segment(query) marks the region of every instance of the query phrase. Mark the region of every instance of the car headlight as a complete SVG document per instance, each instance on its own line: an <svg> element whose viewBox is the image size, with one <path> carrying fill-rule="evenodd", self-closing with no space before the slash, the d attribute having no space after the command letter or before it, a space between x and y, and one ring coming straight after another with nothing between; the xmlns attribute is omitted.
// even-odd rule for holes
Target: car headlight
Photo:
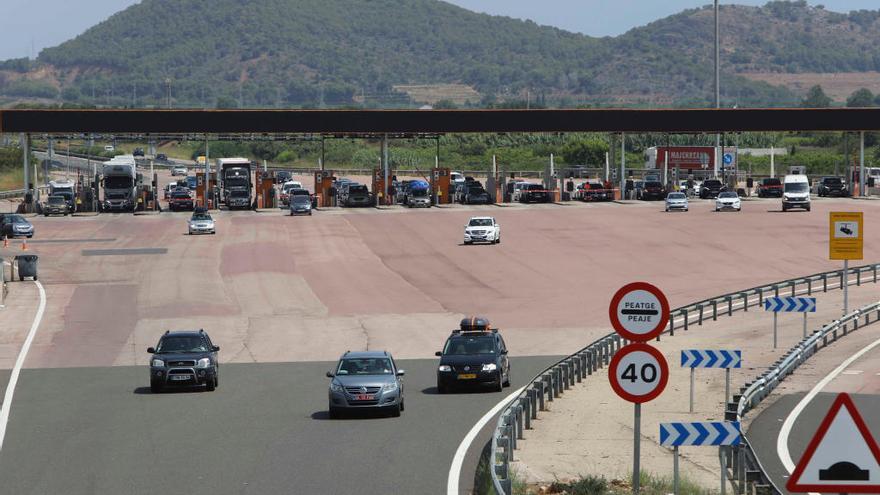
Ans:
<svg viewBox="0 0 880 495"><path fill-rule="evenodd" d="M384 387L384 391L386 392L390 392L394 391L398 389L398 384L396 380L393 380L393 381L386 383Z"/></svg>
<svg viewBox="0 0 880 495"><path fill-rule="evenodd" d="M165 365L164 361L160 359L152 359L151 364L152 367L164 367Z"/></svg>
<svg viewBox="0 0 880 495"><path fill-rule="evenodd" d="M494 371L497 369L497 365L494 363L486 363L488 364L483 364L482 369L482 371Z"/></svg>
<svg viewBox="0 0 880 495"><path fill-rule="evenodd" d="M783 198L785 200L789 200L790 198L786 195L784 195Z"/></svg>
<svg viewBox="0 0 880 495"><path fill-rule="evenodd" d="M196 368L207 368L211 366L211 362L210 358L202 358L198 360Z"/></svg>
<svg viewBox="0 0 880 495"><path fill-rule="evenodd" d="M333 392L344 392L344 388L341 383L340 383L336 381L331 381L330 386L330 390Z"/></svg>
<svg viewBox="0 0 880 495"><path fill-rule="evenodd" d="M449 365L441 365L438 367L438 371L443 372L451 372L452 370L451 366Z"/></svg>

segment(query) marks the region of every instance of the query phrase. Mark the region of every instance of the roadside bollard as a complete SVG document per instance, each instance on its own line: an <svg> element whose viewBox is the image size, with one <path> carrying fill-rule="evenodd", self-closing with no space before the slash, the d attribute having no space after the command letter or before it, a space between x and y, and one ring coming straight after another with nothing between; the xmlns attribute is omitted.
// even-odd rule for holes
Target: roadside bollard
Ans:
<svg viewBox="0 0 880 495"><path fill-rule="evenodd" d="M548 383L547 384L547 392L548 402L552 402L554 399L554 383L552 370L547 376Z"/></svg>
<svg viewBox="0 0 880 495"><path fill-rule="evenodd" d="M542 379L535 384L538 388L537 392L538 398L538 406L541 411L545 411L545 400L544 395L545 387L545 383L542 376Z"/></svg>
<svg viewBox="0 0 880 495"><path fill-rule="evenodd" d="M587 369L587 375L592 375L593 371L593 350L589 349L585 356L587 364L586 371Z"/></svg>
<svg viewBox="0 0 880 495"><path fill-rule="evenodd" d="M580 383L582 380L581 372L582 372L581 358L579 354L574 361L573 364L574 364L576 380L577 383Z"/></svg>

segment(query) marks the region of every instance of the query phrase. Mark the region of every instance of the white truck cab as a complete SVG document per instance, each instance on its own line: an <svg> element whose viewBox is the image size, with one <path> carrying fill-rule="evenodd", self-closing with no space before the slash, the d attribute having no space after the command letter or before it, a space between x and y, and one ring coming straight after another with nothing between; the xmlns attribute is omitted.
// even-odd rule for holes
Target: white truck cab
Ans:
<svg viewBox="0 0 880 495"><path fill-rule="evenodd" d="M807 175L796 174L798 175L785 175L783 182L783 187L782 210L786 211L793 208L802 208L809 212L811 208L810 193L810 185Z"/></svg>

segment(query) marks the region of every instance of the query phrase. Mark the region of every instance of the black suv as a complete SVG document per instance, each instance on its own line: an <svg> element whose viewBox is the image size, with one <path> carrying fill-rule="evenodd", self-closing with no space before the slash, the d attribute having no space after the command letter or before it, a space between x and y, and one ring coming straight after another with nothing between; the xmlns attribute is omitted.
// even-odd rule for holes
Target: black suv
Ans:
<svg viewBox="0 0 880 495"><path fill-rule="evenodd" d="M213 391L219 384L219 364L216 353L221 349L212 343L207 333L203 330L196 331L166 331L155 348L151 347L146 350L153 355L150 361L150 377L151 391L157 393L167 386L193 386L204 385L207 391Z"/></svg>
<svg viewBox="0 0 880 495"><path fill-rule="evenodd" d="M720 192L727 190L720 180L716 179L708 179L703 181L702 185L699 192L700 199L717 198Z"/></svg>
<svg viewBox="0 0 880 495"><path fill-rule="evenodd" d="M848 196L848 191L842 179L838 177L824 177L819 181L817 193L820 197L829 196L837 196L844 197Z"/></svg>
<svg viewBox="0 0 880 495"><path fill-rule="evenodd" d="M641 193L640 199L645 200L660 200L665 198L665 194L663 184L658 181L646 181L642 190Z"/></svg>
<svg viewBox="0 0 880 495"><path fill-rule="evenodd" d="M540 184L529 184L524 186L519 195L520 202L525 203L538 202L543 203L550 202L551 198L549 192Z"/></svg>
<svg viewBox="0 0 880 495"><path fill-rule="evenodd" d="M441 357L437 373L437 388L439 393L444 394L454 388L471 384L490 384L494 392L510 385L510 366L507 349L503 339L497 329L492 329L487 319L480 317L470 317L462 320L458 330L454 330L446 342L443 350L435 353Z"/></svg>

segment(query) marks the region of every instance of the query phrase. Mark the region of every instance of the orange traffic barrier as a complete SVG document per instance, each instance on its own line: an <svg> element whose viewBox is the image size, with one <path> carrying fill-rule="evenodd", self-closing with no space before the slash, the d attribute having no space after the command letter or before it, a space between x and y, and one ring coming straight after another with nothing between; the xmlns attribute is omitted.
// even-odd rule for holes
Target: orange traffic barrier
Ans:
<svg viewBox="0 0 880 495"><path fill-rule="evenodd" d="M25 238L22 243L22 251L26 251L28 250L27 243L27 239Z"/></svg>

